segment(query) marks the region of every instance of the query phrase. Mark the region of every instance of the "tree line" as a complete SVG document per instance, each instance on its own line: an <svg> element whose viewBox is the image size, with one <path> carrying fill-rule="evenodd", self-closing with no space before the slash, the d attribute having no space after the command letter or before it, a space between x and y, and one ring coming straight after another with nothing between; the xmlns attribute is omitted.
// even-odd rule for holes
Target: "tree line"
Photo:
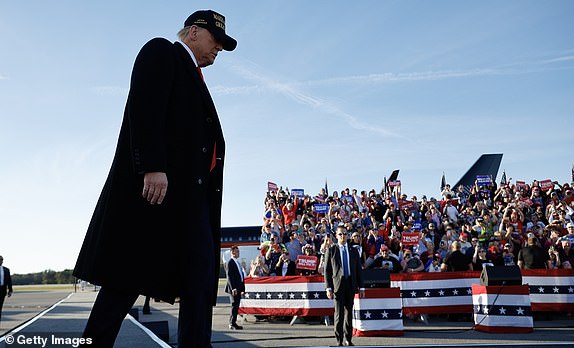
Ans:
<svg viewBox="0 0 574 348"><path fill-rule="evenodd" d="M72 273L74 270L68 269L66 270L57 272L52 270L46 270L42 272L23 274L12 274L12 283L15 285L24 285L47 284L75 284L75 278Z"/></svg>

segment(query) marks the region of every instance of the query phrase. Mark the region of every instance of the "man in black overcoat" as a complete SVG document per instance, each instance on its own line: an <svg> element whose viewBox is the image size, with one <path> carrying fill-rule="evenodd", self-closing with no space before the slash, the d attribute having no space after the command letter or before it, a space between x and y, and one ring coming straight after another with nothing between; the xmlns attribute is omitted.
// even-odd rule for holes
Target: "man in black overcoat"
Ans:
<svg viewBox="0 0 574 348"><path fill-rule="evenodd" d="M339 346L343 346L343 340L345 340L347 345L352 345L352 321L354 296L359 290L362 285L362 269L359 255L356 249L349 246L347 242L347 229L342 225L337 227L336 234L337 242L328 248L325 255L325 266L324 277L327 296L330 299L335 299L335 310L334 317L335 335ZM365 293L361 290L361 297Z"/></svg>
<svg viewBox="0 0 574 348"><path fill-rule="evenodd" d="M112 347L124 317L140 294L173 303L176 297L180 297L178 347L210 347L212 308L216 301L220 254L220 225L225 144L217 112L199 68L211 65L221 50L233 51L238 43L225 33L225 18L217 13L209 10L196 12L189 16L178 34L180 41L174 43L162 38L155 38L144 45L134 62L129 93L116 151L110 172L96 207L74 270L74 276L102 286L83 334L93 340L91 347Z"/></svg>

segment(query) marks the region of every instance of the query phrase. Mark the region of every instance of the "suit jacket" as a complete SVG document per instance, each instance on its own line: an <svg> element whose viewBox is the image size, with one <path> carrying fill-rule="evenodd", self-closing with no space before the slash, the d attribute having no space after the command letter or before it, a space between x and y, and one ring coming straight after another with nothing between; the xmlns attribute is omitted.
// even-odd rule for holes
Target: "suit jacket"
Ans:
<svg viewBox="0 0 574 348"><path fill-rule="evenodd" d="M11 292L13 291L12 286L12 282L11 278L10 271L7 267L1 266L3 268L4 274L3 284L0 288L0 296L5 296L7 292Z"/></svg>
<svg viewBox="0 0 574 348"><path fill-rule="evenodd" d="M225 292L231 294L233 289L236 289L240 293L245 292L245 287L244 282L241 278L240 270L237 264L232 257L227 264L227 283L225 288Z"/></svg>
<svg viewBox="0 0 574 348"><path fill-rule="evenodd" d="M134 63L129 93L113 163L88 228L74 271L76 277L100 285L150 296L172 303L181 292L183 280L192 276L199 260L211 260L214 277L209 300L214 306L216 301L220 259L220 223L225 142L217 113L209 92L188 52L179 42L173 43L161 38L154 38L143 46ZM168 179L167 195L161 205L150 205L141 195L143 188L143 175L147 172L166 172ZM210 239L214 248L197 248L197 242L206 238ZM211 231L198 229L198 221L210 223ZM216 167L210 170L215 148Z"/></svg>
<svg viewBox="0 0 574 348"><path fill-rule="evenodd" d="M342 280L344 275L344 272L341 260L341 253L337 242L327 249L325 256L325 270L324 272L325 288L331 288L335 294L340 293ZM349 253L349 269L352 281L352 286L355 293L357 293L359 288L363 285L362 276L362 269L359 255L356 249L347 245Z"/></svg>

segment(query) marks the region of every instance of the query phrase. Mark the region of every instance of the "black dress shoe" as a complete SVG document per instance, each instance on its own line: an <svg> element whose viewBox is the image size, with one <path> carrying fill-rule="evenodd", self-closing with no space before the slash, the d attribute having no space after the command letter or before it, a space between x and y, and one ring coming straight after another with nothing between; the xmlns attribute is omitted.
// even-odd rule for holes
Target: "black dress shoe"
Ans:
<svg viewBox="0 0 574 348"><path fill-rule="evenodd" d="M346 341L346 345L349 346L354 346L354 344L350 341Z"/></svg>
<svg viewBox="0 0 574 348"><path fill-rule="evenodd" d="M236 324L230 324L229 327L229 329L234 330L242 330L243 328L243 327Z"/></svg>

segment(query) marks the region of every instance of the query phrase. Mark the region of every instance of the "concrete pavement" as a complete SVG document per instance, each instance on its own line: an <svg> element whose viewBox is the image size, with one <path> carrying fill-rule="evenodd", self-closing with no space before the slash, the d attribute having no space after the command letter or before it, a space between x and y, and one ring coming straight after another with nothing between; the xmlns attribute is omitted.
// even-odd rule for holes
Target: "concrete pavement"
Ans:
<svg viewBox="0 0 574 348"><path fill-rule="evenodd" d="M426 324L407 319L404 320L405 329L403 337L357 337L352 340L357 346L374 347L457 347L518 346L522 347L565 346L574 347L574 318L562 316L550 321L535 321L535 332L528 334L490 334L473 331L471 322L448 322L445 317L431 317L430 322ZM57 291L17 293L6 303L0 334L0 347L17 347L25 345L6 344L7 336L30 338L34 336L50 337L54 335L63 337L76 338L80 337L97 292L87 290L83 292L71 293L64 291ZM229 300L220 287L218 306L214 308L212 344L214 348L273 347L322 347L336 344L332 326L326 326L318 320L299 320L290 326L290 318L277 318L273 320L257 322L253 316L246 316L241 320L245 330L232 331L228 329L227 324L230 309ZM136 303L137 314L133 313L142 324L130 316L124 321L115 347L134 347L143 348L176 346L178 306L164 303L151 301L152 315L143 315L141 311L144 299L140 297ZM162 342L143 326L151 322L166 324L169 329L167 344ZM51 345L56 348L63 345Z"/></svg>

